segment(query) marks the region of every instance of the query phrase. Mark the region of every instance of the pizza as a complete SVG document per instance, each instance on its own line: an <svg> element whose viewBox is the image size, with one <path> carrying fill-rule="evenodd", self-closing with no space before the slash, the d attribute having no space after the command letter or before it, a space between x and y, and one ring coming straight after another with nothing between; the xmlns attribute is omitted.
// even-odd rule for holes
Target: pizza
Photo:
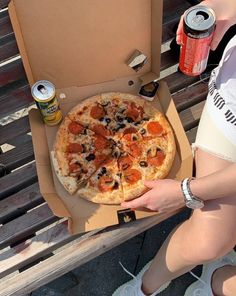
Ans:
<svg viewBox="0 0 236 296"><path fill-rule="evenodd" d="M144 180L162 179L167 176L172 166L175 155L176 148L174 135L171 127L165 116L149 102L138 96L124 93L105 93L88 98L77 105L66 115L57 132L51 156L54 170L56 175L63 186L71 195L76 195L93 202L107 204L116 204L133 199L144 193L147 189L144 185Z"/></svg>

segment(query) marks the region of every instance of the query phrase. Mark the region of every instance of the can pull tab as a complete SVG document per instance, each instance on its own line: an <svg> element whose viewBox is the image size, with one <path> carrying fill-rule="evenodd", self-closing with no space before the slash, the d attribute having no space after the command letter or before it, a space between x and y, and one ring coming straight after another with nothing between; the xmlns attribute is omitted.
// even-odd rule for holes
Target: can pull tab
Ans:
<svg viewBox="0 0 236 296"><path fill-rule="evenodd" d="M192 20L193 23L196 24L200 24L209 18L209 16L206 12L202 11L198 11L196 14L196 15Z"/></svg>
<svg viewBox="0 0 236 296"><path fill-rule="evenodd" d="M38 91L44 95L48 93L47 89L46 88L44 85L38 85L37 87Z"/></svg>

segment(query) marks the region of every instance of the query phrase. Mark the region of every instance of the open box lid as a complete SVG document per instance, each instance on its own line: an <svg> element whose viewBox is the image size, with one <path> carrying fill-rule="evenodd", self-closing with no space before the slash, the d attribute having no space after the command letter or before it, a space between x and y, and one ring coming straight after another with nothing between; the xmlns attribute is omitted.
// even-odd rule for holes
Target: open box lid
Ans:
<svg viewBox="0 0 236 296"><path fill-rule="evenodd" d="M78 87L110 81L120 78L136 75L140 76L148 74L151 79L159 77L160 69L160 61L162 14L162 0L72 0L68 1L60 0L12 0L9 6L9 11L11 20L28 79L31 85L36 81L43 79L48 80L55 84L56 88L62 88L74 86ZM135 50L139 50L147 56L147 62L141 70L136 73L133 69L127 66L126 62Z"/></svg>

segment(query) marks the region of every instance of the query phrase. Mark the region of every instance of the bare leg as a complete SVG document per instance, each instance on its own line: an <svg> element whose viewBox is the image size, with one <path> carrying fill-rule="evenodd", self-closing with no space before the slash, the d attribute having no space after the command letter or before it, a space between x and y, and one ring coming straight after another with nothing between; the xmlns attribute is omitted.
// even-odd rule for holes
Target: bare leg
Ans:
<svg viewBox="0 0 236 296"><path fill-rule="evenodd" d="M227 198L208 201L203 209L199 210L195 210L190 218L175 229L169 236L156 255L150 268L144 275L142 288L145 294L151 294L165 283L185 273L190 270L195 266L215 259L224 255L228 252L232 250L236 242L236 234L233 238L232 233L235 233L236 223L235 217L236 211L236 197L227 197ZM197 177L206 175L221 169L229 165L229 162L210 155L198 149L196 157ZM209 164L206 168L206 163Z"/></svg>
<svg viewBox="0 0 236 296"><path fill-rule="evenodd" d="M236 294L236 266L224 266L216 271L213 275L212 282L212 289L215 295L220 296L235 296Z"/></svg>

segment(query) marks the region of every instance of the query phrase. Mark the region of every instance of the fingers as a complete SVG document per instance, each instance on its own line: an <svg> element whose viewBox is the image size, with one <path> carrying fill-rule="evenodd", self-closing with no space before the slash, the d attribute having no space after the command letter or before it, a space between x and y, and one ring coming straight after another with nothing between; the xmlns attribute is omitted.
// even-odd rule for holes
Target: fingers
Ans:
<svg viewBox="0 0 236 296"><path fill-rule="evenodd" d="M176 34L176 43L180 45L181 45L183 32L183 15L182 15L179 22Z"/></svg>
<svg viewBox="0 0 236 296"><path fill-rule="evenodd" d="M146 180L145 182L144 180L144 185L149 188L151 189L155 187L156 187L159 182L158 180L154 181L152 181Z"/></svg>
<svg viewBox="0 0 236 296"><path fill-rule="evenodd" d="M130 201L126 202L122 202L121 205L123 207L128 208L132 208L134 209L146 207L146 204L145 195L144 195L140 197Z"/></svg>

